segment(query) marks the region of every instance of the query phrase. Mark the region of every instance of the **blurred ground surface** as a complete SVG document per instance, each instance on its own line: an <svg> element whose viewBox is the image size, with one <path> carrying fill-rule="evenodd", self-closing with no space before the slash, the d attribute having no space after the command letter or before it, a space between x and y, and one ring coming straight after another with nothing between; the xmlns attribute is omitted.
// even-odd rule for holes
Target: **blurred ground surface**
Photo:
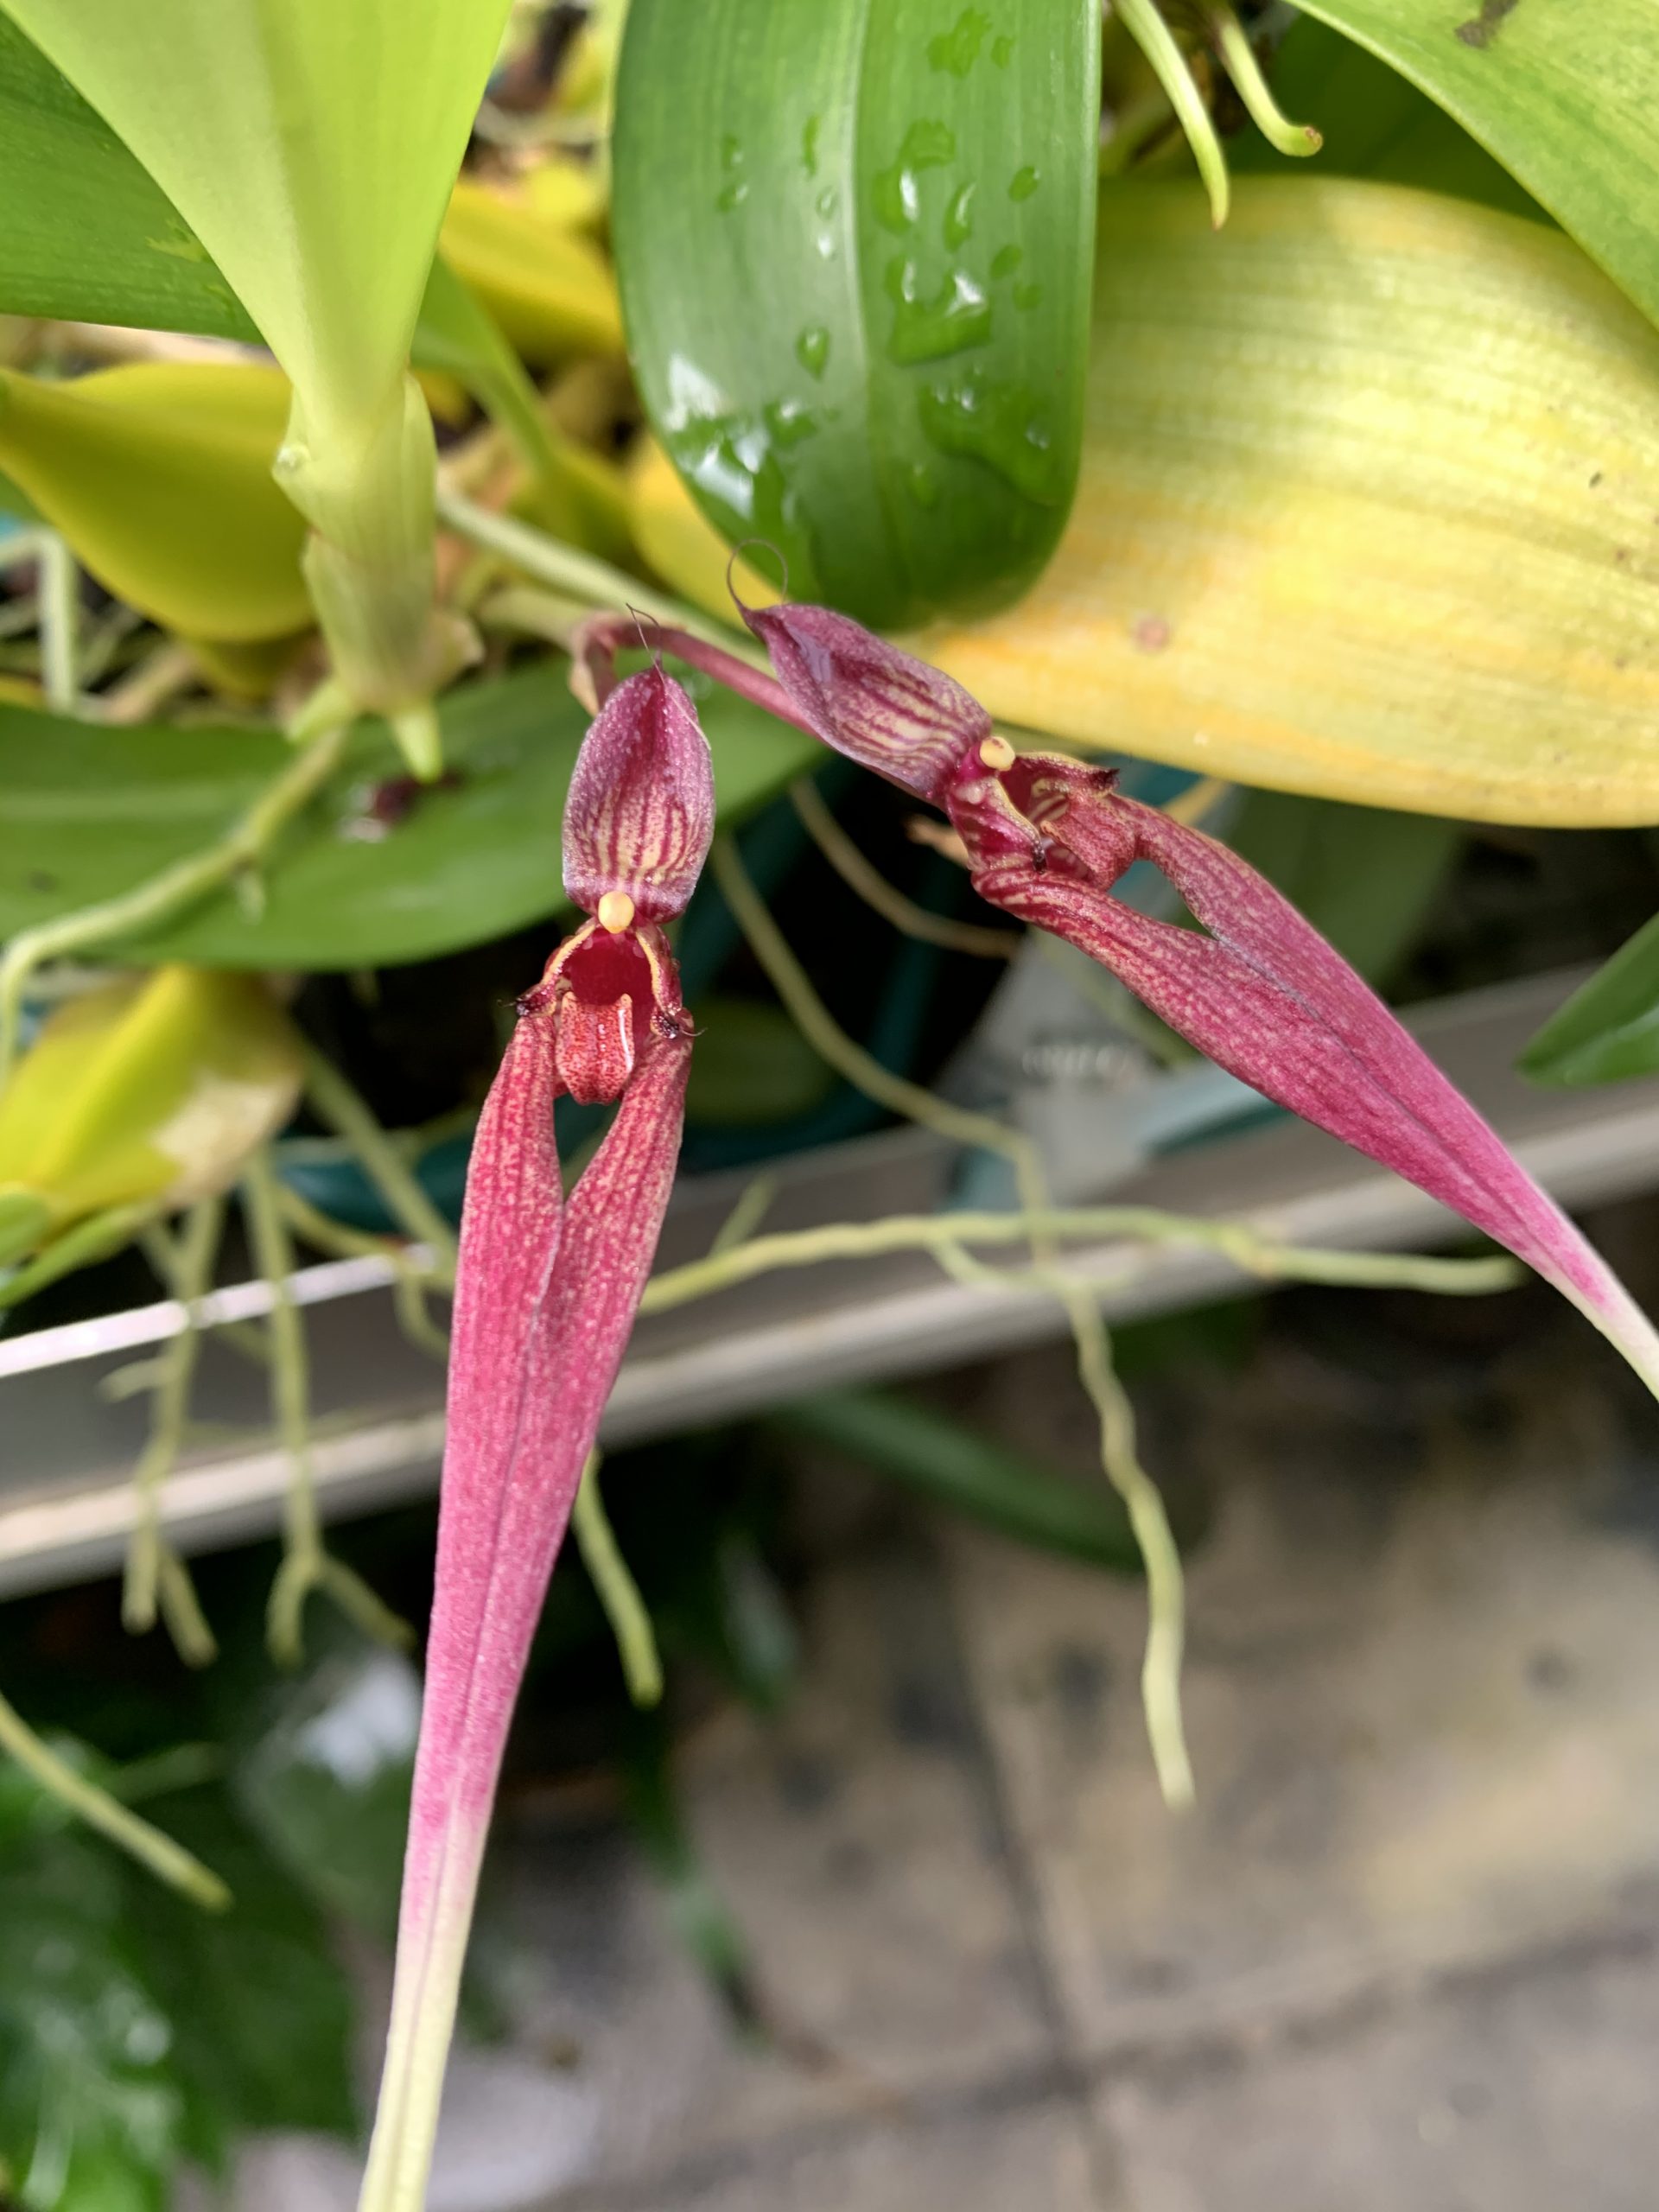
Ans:
<svg viewBox="0 0 1659 2212"><path fill-rule="evenodd" d="M608 1810L563 1802L520 1808L499 1858L517 1957L516 2044L457 2069L433 2212L1652 2212L1659 2167L1659 1416L1575 1316L1533 1293L1476 1305L1298 1294L1276 1300L1256 1353L1236 1372L1177 1365L1140 1392L1148 1461L1210 1531L1191 1560L1187 1712L1202 1796L1195 1814L1173 1820L1157 1802L1138 1720L1140 1592L868 1499L844 1476L807 1486L841 1532L805 1593L806 1688L779 1724L721 1713L687 1745L683 1779L706 1859L752 1938L784 2048L743 2050L677 1946L633 1847ZM1088 1465L1090 1425L1063 1355L1043 1351L950 1379L947 1395L1033 1448ZM350 2212L353 2177L337 2153L273 2144L248 2163L241 2212ZM1659 1287L1652 1210L1595 1224L1651 1306Z"/></svg>

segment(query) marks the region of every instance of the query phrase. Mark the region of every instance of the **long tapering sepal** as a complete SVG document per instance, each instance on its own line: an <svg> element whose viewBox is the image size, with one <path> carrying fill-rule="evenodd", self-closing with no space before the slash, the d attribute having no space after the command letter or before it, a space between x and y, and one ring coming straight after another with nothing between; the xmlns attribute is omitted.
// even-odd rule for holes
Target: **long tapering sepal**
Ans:
<svg viewBox="0 0 1659 2212"><path fill-rule="evenodd" d="M1273 887L1223 844L1152 808L1081 787L1071 803L1053 787L1033 797L1031 810L1084 867L1085 875L1034 868L1025 860L999 860L975 874L978 889L992 902L1076 944L1109 969L1182 1037L1264 1095L1410 1180L1522 1257L1584 1312L1659 1394L1659 1336L1599 1256L1376 995ZM1163 924L1130 908L1105 888L1134 858L1151 860L1179 890L1204 931Z"/></svg>
<svg viewBox="0 0 1659 2212"><path fill-rule="evenodd" d="M397 1963L385 2073L359 2212L419 2212L424 2202L445 2067L490 1814L512 1709L550 1577L655 1251L678 1152L690 1039L662 1045L636 1070L607 1136L560 1213L550 1132L554 1089L550 1026L534 1015L520 1023L480 1125L463 1233L437 1572L398 1937Z"/></svg>

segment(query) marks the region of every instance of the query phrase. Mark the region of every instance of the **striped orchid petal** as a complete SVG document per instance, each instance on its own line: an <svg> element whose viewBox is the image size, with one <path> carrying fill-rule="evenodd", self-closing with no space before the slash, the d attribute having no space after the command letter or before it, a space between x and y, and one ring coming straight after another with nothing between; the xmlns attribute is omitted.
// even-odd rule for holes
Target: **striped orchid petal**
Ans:
<svg viewBox="0 0 1659 2212"><path fill-rule="evenodd" d="M684 911L714 834L715 808L711 760L691 700L679 684L655 667L623 681L611 692L582 747L567 799L563 833L563 879L568 895L586 912L598 915L602 898L631 900L630 918L661 924Z"/></svg>
<svg viewBox="0 0 1659 2212"><path fill-rule="evenodd" d="M954 679L875 636L849 618L821 607L785 603L765 609L743 609L745 621L765 646L798 720L826 743L918 796L939 803L961 760L992 735L992 720L983 707Z"/></svg>

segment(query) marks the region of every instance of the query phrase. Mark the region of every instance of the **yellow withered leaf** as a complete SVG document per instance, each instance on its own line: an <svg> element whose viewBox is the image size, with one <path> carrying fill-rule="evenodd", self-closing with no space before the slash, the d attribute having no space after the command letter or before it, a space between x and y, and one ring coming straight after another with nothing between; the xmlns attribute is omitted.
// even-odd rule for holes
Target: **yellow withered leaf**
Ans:
<svg viewBox="0 0 1659 2212"><path fill-rule="evenodd" d="M537 367L583 353L621 353L625 343L614 279L607 259L591 240L488 188L463 177L454 187L440 240L444 257L486 306L524 359Z"/></svg>
<svg viewBox="0 0 1659 2212"><path fill-rule="evenodd" d="M251 363L130 364L56 384L0 369L0 465L61 533L86 568L109 589L153 619L195 639L251 641L289 634L309 625L312 613L299 566L306 525L270 474L289 410L289 385L275 367Z"/></svg>
<svg viewBox="0 0 1659 2212"><path fill-rule="evenodd" d="M1473 819L1567 825L1653 823L1659 811L1659 336L1563 235L1463 202L1390 186L1302 177L1239 181L1228 228L1212 232L1202 190L1185 184L1114 188L1104 192L1084 472L1071 521L1049 569L1021 604L987 622L929 633L919 647L1010 722L1258 785Z"/></svg>
<svg viewBox="0 0 1659 2212"><path fill-rule="evenodd" d="M0 1094L0 1235L33 1217L32 1245L102 1209L147 1200L179 1207L229 1185L254 1147L280 1128L294 1109L302 1077L302 1049L296 1031L257 976L172 964L92 989L55 1010Z"/></svg>

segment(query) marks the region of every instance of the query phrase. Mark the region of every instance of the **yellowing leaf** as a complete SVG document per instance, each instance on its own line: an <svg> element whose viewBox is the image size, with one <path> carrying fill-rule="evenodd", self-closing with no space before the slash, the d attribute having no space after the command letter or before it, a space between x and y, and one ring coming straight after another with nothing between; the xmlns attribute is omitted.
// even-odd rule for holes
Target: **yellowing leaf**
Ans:
<svg viewBox="0 0 1659 2212"><path fill-rule="evenodd" d="M620 353L624 342L615 284L609 265L597 247L564 226L467 178L457 182L442 228L442 246L446 258L487 308L524 359L539 365L581 353Z"/></svg>
<svg viewBox="0 0 1659 2212"><path fill-rule="evenodd" d="M741 558L734 563L728 543L696 505L664 452L648 435L641 435L630 454L627 474L628 517L634 543L645 563L662 582L718 619L734 620L735 613L727 576L745 605L771 606L782 596L777 588Z"/></svg>
<svg viewBox="0 0 1659 2212"><path fill-rule="evenodd" d="M270 474L287 415L289 386L279 371L257 364L145 364L129 365L54 385L0 369L0 464L63 534L88 569L108 588L158 621L203 640L257 640L287 635L308 626L312 614L299 565L305 526Z"/></svg>
<svg viewBox="0 0 1659 2212"><path fill-rule="evenodd" d="M519 181L517 195L528 210L542 220L564 229L591 230L601 225L609 208L606 178L598 162L583 162L556 152L529 171Z"/></svg>
<svg viewBox="0 0 1659 2212"><path fill-rule="evenodd" d="M0 1217L14 1224L14 1245L27 1218L35 1222L35 1241L103 1209L148 1199L181 1206L228 1185L251 1150L286 1121L298 1096L303 1063L296 1033L257 976L174 965L94 989L57 1009L0 1096Z"/></svg>
<svg viewBox="0 0 1659 2212"><path fill-rule="evenodd" d="M1239 181L1228 229L1213 234L1201 190L1184 184L1114 188L1103 193L1084 474L1071 521L1049 568L1020 605L994 620L927 636L922 648L1009 721L1266 786L1472 819L1571 824L1653 823L1659 807L1659 337L1571 242L1535 225L1459 201L1382 185L1303 177Z"/></svg>

